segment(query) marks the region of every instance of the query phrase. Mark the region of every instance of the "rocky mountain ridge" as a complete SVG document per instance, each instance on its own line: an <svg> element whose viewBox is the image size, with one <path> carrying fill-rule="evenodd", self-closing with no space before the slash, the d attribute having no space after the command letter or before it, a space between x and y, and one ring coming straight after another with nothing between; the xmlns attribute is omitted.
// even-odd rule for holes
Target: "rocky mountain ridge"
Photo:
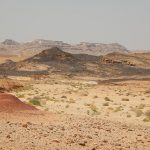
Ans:
<svg viewBox="0 0 150 150"><path fill-rule="evenodd" d="M72 44L65 43L61 41L44 40L42 39L35 40L31 42L21 43L15 41L10 39L6 39L6 40L0 43L0 54L12 54L27 55L32 56L36 54L37 54L43 50L48 49L53 47L57 47L63 50L63 51L75 54L86 54L98 56L103 55L114 52L128 53L128 50L123 46L117 43L108 44L96 43L80 42L82 43L72 45Z"/></svg>
<svg viewBox="0 0 150 150"><path fill-rule="evenodd" d="M110 53L106 55L102 56L96 56L85 54L73 54L62 51L60 48L54 47L53 48L47 49L33 56L18 62L8 61L7 62L0 65L0 70L2 74L19 74L23 75L42 74L60 73L69 74L81 74L96 75L101 77L124 76L144 75L145 76L150 74L150 67L149 69L150 61L150 53L134 53L136 54L129 53L127 54L115 52L116 53Z"/></svg>

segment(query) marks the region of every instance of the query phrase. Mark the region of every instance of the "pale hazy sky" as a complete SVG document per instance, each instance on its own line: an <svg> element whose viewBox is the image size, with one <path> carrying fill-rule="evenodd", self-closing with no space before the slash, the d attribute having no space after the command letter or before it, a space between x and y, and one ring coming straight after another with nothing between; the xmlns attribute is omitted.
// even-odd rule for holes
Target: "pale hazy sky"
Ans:
<svg viewBox="0 0 150 150"><path fill-rule="evenodd" d="M150 0L0 0L0 41L1 41L7 38L11 38L21 42L25 41L29 41L40 38L52 40L61 40L65 42L74 43L83 42L81 41L91 42L110 43L117 42L122 44L129 49L150 49Z"/></svg>

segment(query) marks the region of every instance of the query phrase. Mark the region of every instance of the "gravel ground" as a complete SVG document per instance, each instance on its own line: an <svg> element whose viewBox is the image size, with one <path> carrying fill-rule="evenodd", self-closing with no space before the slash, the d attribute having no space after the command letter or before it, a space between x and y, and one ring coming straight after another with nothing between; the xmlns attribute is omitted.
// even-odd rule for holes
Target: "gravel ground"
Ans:
<svg viewBox="0 0 150 150"><path fill-rule="evenodd" d="M9 114L5 113L0 113L0 150L78 150L76 149L85 150L124 150L128 149L133 150L150 150L150 127L146 126L138 126L120 123L121 122L114 122L97 118L88 117L76 115L64 115L54 114L39 112L23 112L21 113L13 113Z"/></svg>

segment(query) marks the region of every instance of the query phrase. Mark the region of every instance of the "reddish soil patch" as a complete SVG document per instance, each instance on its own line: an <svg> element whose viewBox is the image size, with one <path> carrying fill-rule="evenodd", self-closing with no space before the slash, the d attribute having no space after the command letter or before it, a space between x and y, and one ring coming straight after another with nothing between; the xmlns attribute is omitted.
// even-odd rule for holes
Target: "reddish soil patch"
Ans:
<svg viewBox="0 0 150 150"><path fill-rule="evenodd" d="M0 93L0 111L7 112L13 111L17 111L32 110L37 110L35 107L28 105L19 100L18 98L12 95L3 93Z"/></svg>

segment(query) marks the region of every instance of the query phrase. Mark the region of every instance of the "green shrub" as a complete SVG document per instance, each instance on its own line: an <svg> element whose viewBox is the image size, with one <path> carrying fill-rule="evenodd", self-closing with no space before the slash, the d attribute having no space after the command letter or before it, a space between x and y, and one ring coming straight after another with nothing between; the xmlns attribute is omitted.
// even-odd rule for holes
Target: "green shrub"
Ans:
<svg viewBox="0 0 150 150"><path fill-rule="evenodd" d="M138 107L138 109L144 109L145 105L146 104L140 104Z"/></svg>
<svg viewBox="0 0 150 150"><path fill-rule="evenodd" d="M122 106L118 106L120 107L116 107L114 110L114 112L122 111L123 110Z"/></svg>
<svg viewBox="0 0 150 150"><path fill-rule="evenodd" d="M129 114L127 114L127 118L130 118L132 116Z"/></svg>
<svg viewBox="0 0 150 150"><path fill-rule="evenodd" d="M90 104L85 104L86 107L87 105L90 109L90 110L88 110L87 109L87 114L90 115L90 111L91 110L91 115L100 115L99 109L98 108L94 103L94 102Z"/></svg>
<svg viewBox="0 0 150 150"><path fill-rule="evenodd" d="M39 99L34 98L30 100L29 99L29 103L33 105L40 106L41 106L41 104L39 100Z"/></svg>
<svg viewBox="0 0 150 150"><path fill-rule="evenodd" d="M69 108L69 104L68 103L65 107L65 108Z"/></svg>
<svg viewBox="0 0 150 150"><path fill-rule="evenodd" d="M148 117L150 118L150 110L147 110L144 114Z"/></svg>
<svg viewBox="0 0 150 150"><path fill-rule="evenodd" d="M148 117L147 117L142 120L145 122L150 122L150 118Z"/></svg>
<svg viewBox="0 0 150 150"><path fill-rule="evenodd" d="M138 109L135 109L134 112L136 113L136 117L140 117L143 113L142 110Z"/></svg>
<svg viewBox="0 0 150 150"><path fill-rule="evenodd" d="M93 112L98 112L98 107L93 103L89 106L90 108Z"/></svg>
<svg viewBox="0 0 150 150"><path fill-rule="evenodd" d="M20 98L24 98L26 96L23 94L16 94L16 97Z"/></svg>

